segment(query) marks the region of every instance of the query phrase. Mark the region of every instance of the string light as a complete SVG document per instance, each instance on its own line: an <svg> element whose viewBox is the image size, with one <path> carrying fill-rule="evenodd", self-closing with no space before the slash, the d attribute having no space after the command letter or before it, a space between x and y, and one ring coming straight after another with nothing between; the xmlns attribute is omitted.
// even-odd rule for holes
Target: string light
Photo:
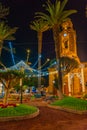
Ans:
<svg viewBox="0 0 87 130"><path fill-rule="evenodd" d="M41 72L38 76L38 69L34 69L34 68L38 62L39 59L42 58L42 55L40 55L39 54L38 59L32 67L31 67L28 65L22 60L16 64L15 63L13 52L12 45L10 41L9 44L11 51L12 60L14 65L6 69L19 70L20 70L20 67L23 67L25 69L26 73L27 76L28 74L28 77L32 77L45 76L49 75L48 69L52 66L56 64L55 60L52 64L51 64L48 66L44 68L43 68L46 64L47 63L51 60L48 58L47 59L45 63L40 67L41 71ZM31 50L27 49L27 62L28 60L30 51ZM57 72L55 71L54 71L49 74L53 74ZM4 70L0 70L1 71L6 71Z"/></svg>
<svg viewBox="0 0 87 130"><path fill-rule="evenodd" d="M15 66L15 62L13 52L12 46L11 42L9 42L9 46L11 50L11 54L13 63Z"/></svg>
<svg viewBox="0 0 87 130"><path fill-rule="evenodd" d="M19 68L23 67L25 71L27 70L26 74L28 77L32 77L45 76L49 75L48 68L50 68L50 66L45 68L47 71L41 71L41 72L38 76L38 69L34 69L27 65L24 61L21 61L15 65L8 68L6 69L19 70L21 69ZM54 71L49 74L52 74L57 73L57 71ZM0 70L1 71L6 71L4 70ZM55 63L55 62L54 61L54 63Z"/></svg>

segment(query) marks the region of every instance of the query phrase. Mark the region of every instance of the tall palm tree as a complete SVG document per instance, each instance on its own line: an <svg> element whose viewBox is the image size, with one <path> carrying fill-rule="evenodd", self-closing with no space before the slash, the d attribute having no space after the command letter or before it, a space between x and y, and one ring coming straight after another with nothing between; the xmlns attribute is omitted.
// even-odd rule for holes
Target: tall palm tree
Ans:
<svg viewBox="0 0 87 130"><path fill-rule="evenodd" d="M4 6L4 4L3 6L1 2L0 5L0 19L6 18L4 17L7 16L9 13L9 8Z"/></svg>
<svg viewBox="0 0 87 130"><path fill-rule="evenodd" d="M62 2L58 0L55 1L55 3L51 3L50 0L48 0L44 6L45 8L45 13L41 12L36 12L36 18L40 18L47 22L50 28L52 28L54 41L55 45L56 59L57 63L57 67L59 78L58 86L59 90L59 97L62 98L62 88L61 90L62 83L61 78L62 80L60 65L59 67L60 51L60 46L59 37L60 27L62 22L68 19L68 15L69 16L72 14L78 12L75 10L64 10L66 5L68 1L69 0L63 0Z"/></svg>
<svg viewBox="0 0 87 130"><path fill-rule="evenodd" d="M40 70L41 66L41 55L42 47L42 43L43 31L44 33L47 29L48 31L48 24L44 21L40 19L38 19L34 21L30 24L30 28L33 30L37 31L38 45L38 87L42 86L41 85L41 68Z"/></svg>

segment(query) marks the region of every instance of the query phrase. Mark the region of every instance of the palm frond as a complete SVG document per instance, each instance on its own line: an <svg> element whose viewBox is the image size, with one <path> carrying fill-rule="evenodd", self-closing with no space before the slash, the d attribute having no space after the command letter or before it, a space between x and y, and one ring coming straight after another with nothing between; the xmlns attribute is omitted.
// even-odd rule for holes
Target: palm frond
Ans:
<svg viewBox="0 0 87 130"><path fill-rule="evenodd" d="M60 9L60 1L56 2L55 3L55 16L58 16Z"/></svg>
<svg viewBox="0 0 87 130"><path fill-rule="evenodd" d="M0 3L0 19L5 18L5 15L6 17L9 13L9 8L2 5L2 3Z"/></svg>
<svg viewBox="0 0 87 130"><path fill-rule="evenodd" d="M41 19L36 20L32 22L31 21L30 28L38 32L39 31L43 32L49 29L48 23L40 18Z"/></svg>
<svg viewBox="0 0 87 130"><path fill-rule="evenodd" d="M63 11L68 1L69 0L65 0L61 3L60 8L60 13Z"/></svg>
<svg viewBox="0 0 87 130"><path fill-rule="evenodd" d="M8 29L6 33L3 37L4 40L13 35L14 33L15 35L16 30L17 32L18 27L14 27L13 29L9 28Z"/></svg>
<svg viewBox="0 0 87 130"><path fill-rule="evenodd" d="M51 25L54 23L52 22L56 19L53 19L48 15L42 12L36 12L36 14L35 18L40 18L47 22L51 29Z"/></svg>
<svg viewBox="0 0 87 130"><path fill-rule="evenodd" d="M60 13L60 21L64 20L66 18L72 14L77 13L77 10L65 10L67 11L63 11L61 15Z"/></svg>

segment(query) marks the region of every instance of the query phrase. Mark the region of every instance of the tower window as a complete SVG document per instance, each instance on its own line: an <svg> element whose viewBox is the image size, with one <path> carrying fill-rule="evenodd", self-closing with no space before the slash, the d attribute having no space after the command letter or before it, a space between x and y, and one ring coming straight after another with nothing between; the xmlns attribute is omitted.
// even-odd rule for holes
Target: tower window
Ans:
<svg viewBox="0 0 87 130"><path fill-rule="evenodd" d="M64 45L67 50L68 47L68 40L64 42Z"/></svg>

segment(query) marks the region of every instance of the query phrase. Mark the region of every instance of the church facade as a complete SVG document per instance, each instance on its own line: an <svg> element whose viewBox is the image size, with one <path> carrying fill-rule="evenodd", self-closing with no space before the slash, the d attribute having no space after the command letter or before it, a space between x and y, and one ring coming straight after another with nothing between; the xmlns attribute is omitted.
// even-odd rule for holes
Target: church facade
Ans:
<svg viewBox="0 0 87 130"><path fill-rule="evenodd" d="M81 96L82 94L86 94L87 92L87 62L81 62L77 54L76 37L76 32L73 28L73 25L71 20L67 20L69 21L63 23L62 26L62 31L61 31L59 36L60 42L60 56L62 57L66 56L72 58L73 58L78 61L79 65L79 67L75 69L72 71L71 71L66 75L62 77L62 88L63 94L71 96ZM55 80L54 82L55 75L57 75L57 72L55 67L51 67L53 68L49 68L49 83L48 92L53 94L56 91L54 85Z"/></svg>

